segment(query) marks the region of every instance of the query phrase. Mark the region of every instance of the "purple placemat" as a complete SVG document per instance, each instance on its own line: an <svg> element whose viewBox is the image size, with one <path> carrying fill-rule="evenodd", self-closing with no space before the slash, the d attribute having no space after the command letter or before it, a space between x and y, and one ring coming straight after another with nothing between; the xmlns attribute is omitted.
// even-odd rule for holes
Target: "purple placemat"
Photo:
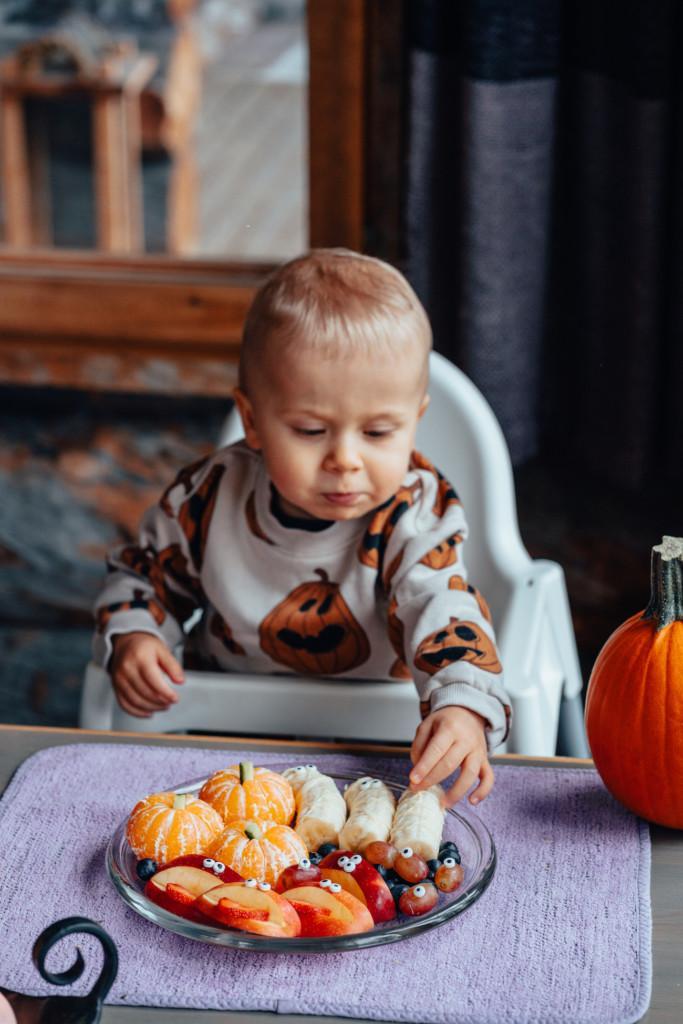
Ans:
<svg viewBox="0 0 683 1024"><path fill-rule="evenodd" d="M185 748L80 744L50 748L28 758L15 774L0 804L0 985L32 996L58 992L41 980L31 961L31 946L43 928L58 918L80 914L100 922L113 937L120 952L119 974L107 1001L116 1004L303 1013L440 1024L632 1024L648 1007L651 983L650 847L647 826L614 802L593 770L498 766L493 794L477 810L497 842L498 866L492 884L474 905L450 922L403 942L354 952L307 955L256 953L200 944L168 932L143 919L123 903L105 873L104 852L112 832L142 794L175 786L255 754ZM48 957L48 967L61 971L73 962L75 945L81 948L88 968L70 992L88 992L100 970L101 956L97 942L87 935L64 940ZM314 756L322 771L350 769L405 777L408 760L333 754ZM298 763L303 754L258 754L258 762L282 767Z"/></svg>

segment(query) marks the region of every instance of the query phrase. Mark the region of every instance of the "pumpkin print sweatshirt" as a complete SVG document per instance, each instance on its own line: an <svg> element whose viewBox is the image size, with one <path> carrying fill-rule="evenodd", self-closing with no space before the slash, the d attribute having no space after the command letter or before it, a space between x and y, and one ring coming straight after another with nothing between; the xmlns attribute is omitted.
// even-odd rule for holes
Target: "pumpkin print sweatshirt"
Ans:
<svg viewBox="0 0 683 1024"><path fill-rule="evenodd" d="M486 718L489 750L506 738L511 714L489 612L482 595L468 582L461 554L467 530L463 509L453 488L424 457L414 451L405 479L395 496L362 518L340 521L293 520L283 515L259 454L240 441L182 470L156 505L145 514L136 544L124 545L109 555L107 582L96 604L95 660L107 667L115 634L144 631L161 638L181 659L189 631L204 668L246 672L414 680L423 716L445 705L461 705Z"/></svg>

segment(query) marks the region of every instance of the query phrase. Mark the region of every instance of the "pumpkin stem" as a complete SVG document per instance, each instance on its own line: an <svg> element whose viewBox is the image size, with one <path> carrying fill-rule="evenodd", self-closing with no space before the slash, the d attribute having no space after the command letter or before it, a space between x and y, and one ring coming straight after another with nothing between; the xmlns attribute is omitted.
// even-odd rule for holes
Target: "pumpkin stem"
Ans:
<svg viewBox="0 0 683 1024"><path fill-rule="evenodd" d="M655 628L659 631L677 620L683 620L683 538L664 537L661 544L652 548L651 565L651 593L649 602L643 614L643 619L654 619L658 622Z"/></svg>
<svg viewBox="0 0 683 1024"><path fill-rule="evenodd" d="M254 778L254 767L253 762L249 761L239 762L240 784L241 784Z"/></svg>
<svg viewBox="0 0 683 1024"><path fill-rule="evenodd" d="M327 583L329 580L328 574L324 568L318 568L314 570L315 574L319 576L322 582Z"/></svg>
<svg viewBox="0 0 683 1024"><path fill-rule="evenodd" d="M174 793L173 808L175 810L184 809L186 806L190 798L189 794L184 794Z"/></svg>
<svg viewBox="0 0 683 1024"><path fill-rule="evenodd" d="M244 828L244 833L248 839L259 839L261 836L261 830L256 822L247 822Z"/></svg>

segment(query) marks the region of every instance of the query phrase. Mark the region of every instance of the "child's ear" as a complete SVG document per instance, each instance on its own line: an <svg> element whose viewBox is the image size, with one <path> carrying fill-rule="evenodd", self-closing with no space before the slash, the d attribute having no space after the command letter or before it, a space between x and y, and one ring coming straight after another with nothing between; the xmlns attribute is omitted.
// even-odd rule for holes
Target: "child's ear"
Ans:
<svg viewBox="0 0 683 1024"><path fill-rule="evenodd" d="M418 413L418 420L422 418L427 409L430 402L430 396L427 394L425 394L420 405Z"/></svg>
<svg viewBox="0 0 683 1024"><path fill-rule="evenodd" d="M233 393L233 396L242 422L246 440L249 447L255 450L260 450L262 446L258 432L256 428L253 407L249 398L240 388L236 388Z"/></svg>

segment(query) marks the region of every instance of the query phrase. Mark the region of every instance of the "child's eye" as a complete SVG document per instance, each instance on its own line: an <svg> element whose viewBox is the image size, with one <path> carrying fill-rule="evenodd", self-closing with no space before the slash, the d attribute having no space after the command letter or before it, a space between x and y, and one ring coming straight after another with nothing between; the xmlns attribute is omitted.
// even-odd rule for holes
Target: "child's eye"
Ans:
<svg viewBox="0 0 683 1024"><path fill-rule="evenodd" d="M381 430L367 430L364 432L367 437L373 439L380 439L387 438L391 436L393 432L391 429L385 429Z"/></svg>
<svg viewBox="0 0 683 1024"><path fill-rule="evenodd" d="M294 431L299 435L308 437L321 436L325 431L321 428L307 428L293 427Z"/></svg>

